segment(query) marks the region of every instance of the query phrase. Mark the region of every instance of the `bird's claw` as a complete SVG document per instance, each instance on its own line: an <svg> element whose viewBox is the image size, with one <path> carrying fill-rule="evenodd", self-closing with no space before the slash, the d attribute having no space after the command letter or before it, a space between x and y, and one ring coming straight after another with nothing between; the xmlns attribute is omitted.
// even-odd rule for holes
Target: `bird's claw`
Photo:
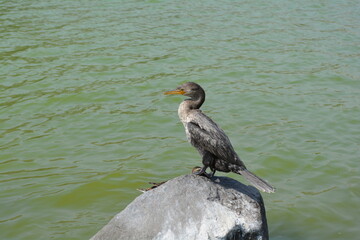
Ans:
<svg viewBox="0 0 360 240"><path fill-rule="evenodd" d="M192 171L193 174L206 177L210 179L211 178L214 176L214 172L213 172L209 174L206 171L206 167L203 167L203 168L196 166L198 167L194 167Z"/></svg>

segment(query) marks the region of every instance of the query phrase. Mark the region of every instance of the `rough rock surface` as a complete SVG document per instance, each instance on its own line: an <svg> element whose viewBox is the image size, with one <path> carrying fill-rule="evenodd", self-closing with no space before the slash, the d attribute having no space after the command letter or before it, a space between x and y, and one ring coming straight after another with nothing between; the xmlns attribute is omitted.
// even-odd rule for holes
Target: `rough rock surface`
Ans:
<svg viewBox="0 0 360 240"><path fill-rule="evenodd" d="M150 239L167 240L177 239L182 240L223 239L236 240L240 239L253 240L268 240L268 232L264 204L261 195L255 187L247 186L229 177L214 177L210 180L204 177L193 175L185 175L173 179L152 190L146 192L138 197L116 216L94 236L90 240L146 240Z"/></svg>

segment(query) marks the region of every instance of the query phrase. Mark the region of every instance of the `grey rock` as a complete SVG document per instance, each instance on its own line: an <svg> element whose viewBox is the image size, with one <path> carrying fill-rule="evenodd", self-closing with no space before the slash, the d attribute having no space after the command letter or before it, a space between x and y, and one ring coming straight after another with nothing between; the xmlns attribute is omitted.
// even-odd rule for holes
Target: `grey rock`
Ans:
<svg viewBox="0 0 360 240"><path fill-rule="evenodd" d="M193 175L185 175L170 180L156 188L146 192L139 196L97 233L90 240L145 240L149 239L166 240L178 239L183 240L223 239L236 240L268 240L268 233L264 203L258 190L253 187L245 185L233 179L226 177L214 177L210 180L204 177Z"/></svg>

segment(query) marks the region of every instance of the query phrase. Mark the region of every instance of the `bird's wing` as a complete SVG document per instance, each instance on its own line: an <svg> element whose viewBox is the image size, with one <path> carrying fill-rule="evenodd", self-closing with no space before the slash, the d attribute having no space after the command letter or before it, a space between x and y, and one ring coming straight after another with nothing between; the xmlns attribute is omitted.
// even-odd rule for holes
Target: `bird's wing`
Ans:
<svg viewBox="0 0 360 240"><path fill-rule="evenodd" d="M199 147L208 151L215 155L216 157L234 164L239 164L237 155L236 154L229 139L221 128L218 127L216 123L200 111L198 111L191 119L187 124L187 129L189 134L190 140L195 147Z"/></svg>

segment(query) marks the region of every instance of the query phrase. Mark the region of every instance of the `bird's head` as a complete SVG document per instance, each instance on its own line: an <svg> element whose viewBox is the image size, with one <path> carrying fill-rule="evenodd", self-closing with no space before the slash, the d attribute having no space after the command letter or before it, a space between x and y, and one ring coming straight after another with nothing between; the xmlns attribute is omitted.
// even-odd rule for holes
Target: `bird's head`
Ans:
<svg viewBox="0 0 360 240"><path fill-rule="evenodd" d="M201 86L193 82L186 82L175 89L164 93L165 95L178 94L190 97L192 99L197 99L201 97L205 98L205 93Z"/></svg>

